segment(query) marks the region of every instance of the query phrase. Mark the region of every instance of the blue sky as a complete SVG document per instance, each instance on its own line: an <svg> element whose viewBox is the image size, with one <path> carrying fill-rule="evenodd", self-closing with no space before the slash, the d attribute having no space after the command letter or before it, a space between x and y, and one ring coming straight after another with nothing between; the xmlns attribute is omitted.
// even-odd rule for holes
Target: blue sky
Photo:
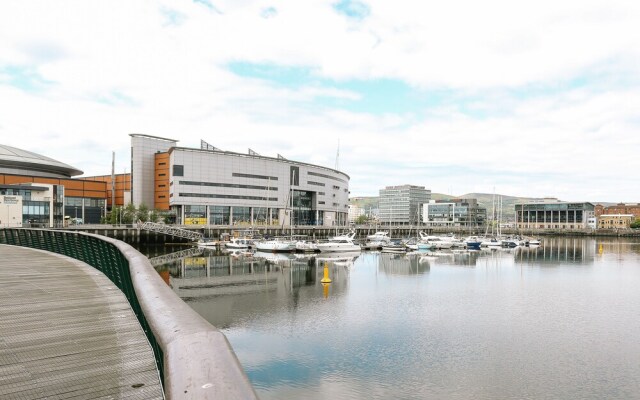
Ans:
<svg viewBox="0 0 640 400"><path fill-rule="evenodd" d="M109 173L112 151L116 152L117 173L129 169L129 133L135 132L178 139L180 145L198 147L201 138L224 150L245 152L250 148L264 155L275 155L341 169L351 176L350 189L353 196L377 195L380 187L402 184L422 185L434 192L454 194L481 192L537 197L552 196L567 200L640 202L640 178L633 171L640 170L640 106L640 5L626 1L515 2L492 0L482 2L388 1L160 1L145 2L5 1L0 3L0 143L37 152L72 165L92 175Z"/></svg>

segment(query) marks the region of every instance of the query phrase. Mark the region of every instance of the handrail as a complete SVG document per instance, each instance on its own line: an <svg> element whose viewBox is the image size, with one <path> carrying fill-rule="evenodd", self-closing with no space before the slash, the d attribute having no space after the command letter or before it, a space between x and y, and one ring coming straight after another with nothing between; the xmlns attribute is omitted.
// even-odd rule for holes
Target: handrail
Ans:
<svg viewBox="0 0 640 400"><path fill-rule="evenodd" d="M100 270L123 291L147 336L156 356L156 363L164 379L165 396L169 399L253 399L258 398L230 344L222 333L189 307L164 282L145 256L126 243L102 236L79 232L70 232L36 229L6 228L0 230L0 243L42 249L76 258Z"/></svg>

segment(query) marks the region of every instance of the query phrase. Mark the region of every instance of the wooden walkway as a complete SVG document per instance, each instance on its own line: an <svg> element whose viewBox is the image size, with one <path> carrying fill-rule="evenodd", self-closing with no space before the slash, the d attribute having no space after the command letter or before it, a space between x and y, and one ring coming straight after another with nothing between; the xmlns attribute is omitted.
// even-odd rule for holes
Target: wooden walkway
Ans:
<svg viewBox="0 0 640 400"><path fill-rule="evenodd" d="M0 245L0 399L164 399L152 350L126 298L108 278L90 266L79 261L55 254L27 248Z"/></svg>

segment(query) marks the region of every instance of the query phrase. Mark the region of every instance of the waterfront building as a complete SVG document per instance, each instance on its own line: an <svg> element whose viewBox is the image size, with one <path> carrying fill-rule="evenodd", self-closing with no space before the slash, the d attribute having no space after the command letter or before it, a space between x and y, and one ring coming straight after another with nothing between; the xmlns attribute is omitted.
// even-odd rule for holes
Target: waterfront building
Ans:
<svg viewBox="0 0 640 400"><path fill-rule="evenodd" d="M517 228L530 229L575 230L589 228L588 222L590 218L595 218L594 204L587 202L566 202L555 199L544 199L544 200L521 203L515 203L516 222Z"/></svg>
<svg viewBox="0 0 640 400"><path fill-rule="evenodd" d="M431 198L431 191L422 186L406 185L388 186L384 189L380 189L379 194L379 216L381 224L404 225L416 225L419 221L422 210L421 211L422 204L427 203Z"/></svg>
<svg viewBox="0 0 640 400"><path fill-rule="evenodd" d="M88 223L99 223L101 218L106 212L106 183L97 181L73 179L74 176L81 175L83 172L71 166L44 156L28 151L5 145L0 145L0 196L20 196L22 203L22 215L20 223L24 226L55 227L63 227L65 216L78 218Z"/></svg>
<svg viewBox="0 0 640 400"><path fill-rule="evenodd" d="M348 220L350 224L355 222L357 218L363 215L365 215L365 211L364 208L354 204L349 204L348 213Z"/></svg>
<svg viewBox="0 0 640 400"><path fill-rule="evenodd" d="M176 217L176 223L191 225L279 225L283 226L296 225L346 226L348 213L349 176L343 172L321 166L286 159L282 156L274 157L262 156L251 150L246 154L220 150L203 141L200 148L179 147L176 140L140 134L131 134L132 155L131 164L131 200L136 205L145 204L152 208L170 210Z"/></svg>
<svg viewBox="0 0 640 400"><path fill-rule="evenodd" d="M460 227L475 227L484 226L486 219L486 209L479 206L476 199L453 199L449 200L431 200L427 203L423 204L422 222L429 227L437 226Z"/></svg>
<svg viewBox="0 0 640 400"><path fill-rule="evenodd" d="M598 203L595 207L595 213L597 218L604 214L610 214L608 215L619 214L631 214L636 218L640 218L640 203L630 204L632 203L620 203L610 206L604 206Z"/></svg>
<svg viewBox="0 0 640 400"><path fill-rule="evenodd" d="M635 218L634 214L601 214L597 219L597 223L598 229L629 229L632 222L634 222Z"/></svg>

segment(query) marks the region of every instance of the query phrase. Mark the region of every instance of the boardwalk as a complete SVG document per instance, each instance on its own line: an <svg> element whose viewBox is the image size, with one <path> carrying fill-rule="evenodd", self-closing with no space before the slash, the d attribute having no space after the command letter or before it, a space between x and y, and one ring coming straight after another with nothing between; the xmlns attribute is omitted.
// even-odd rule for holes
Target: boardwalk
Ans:
<svg viewBox="0 0 640 400"><path fill-rule="evenodd" d="M162 399L163 395L152 351L124 295L101 273L82 262L54 254L26 248L0 245L0 399L91 399L95 398L116 399Z"/></svg>

